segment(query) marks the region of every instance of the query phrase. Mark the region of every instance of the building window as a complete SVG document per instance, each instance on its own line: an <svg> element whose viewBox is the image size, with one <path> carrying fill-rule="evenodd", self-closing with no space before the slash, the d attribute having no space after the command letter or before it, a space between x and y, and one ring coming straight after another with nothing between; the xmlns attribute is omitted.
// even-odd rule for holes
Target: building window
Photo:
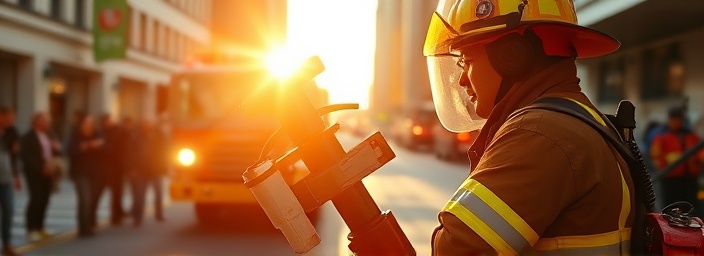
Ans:
<svg viewBox="0 0 704 256"><path fill-rule="evenodd" d="M0 106L10 107L16 110L18 105L17 94L18 67L18 63L16 60L4 57L5 56L0 55L0 77L3 77L0 80Z"/></svg>
<svg viewBox="0 0 704 256"><path fill-rule="evenodd" d="M644 99L658 99L681 96L684 89L684 78L685 68L681 56L679 43L672 44L652 49L648 49L643 52L642 63L643 67L642 72L642 80L641 97Z"/></svg>
<svg viewBox="0 0 704 256"><path fill-rule="evenodd" d="M176 60L181 61L185 60L184 59L184 48L183 37L180 33L176 32L175 31L174 40L176 44Z"/></svg>
<svg viewBox="0 0 704 256"><path fill-rule="evenodd" d="M32 10L33 8L33 1L31 0L19 0L18 2L20 7L28 10Z"/></svg>
<svg viewBox="0 0 704 256"><path fill-rule="evenodd" d="M602 62L600 66L599 78L598 99L599 103L613 103L618 102L624 99L625 78L625 61L622 57L616 60Z"/></svg>
<svg viewBox="0 0 704 256"><path fill-rule="evenodd" d="M147 30L147 23L148 21L146 16L143 12L140 15L140 22L139 20L140 26L140 44L139 42L140 47L144 52L148 51Z"/></svg>
<svg viewBox="0 0 704 256"><path fill-rule="evenodd" d="M154 23L154 30L153 28L154 35L153 48L153 53L157 56L163 57L164 55L164 34L164 25L155 20Z"/></svg>
<svg viewBox="0 0 704 256"><path fill-rule="evenodd" d="M61 20L63 15L62 16L63 4L63 0L54 0L50 2L50 14L52 18L57 20Z"/></svg>
<svg viewBox="0 0 704 256"><path fill-rule="evenodd" d="M74 12L75 20L75 25L79 28L84 29L86 28L85 19L85 14L86 16L85 9L85 0L76 0L75 5L75 14Z"/></svg>

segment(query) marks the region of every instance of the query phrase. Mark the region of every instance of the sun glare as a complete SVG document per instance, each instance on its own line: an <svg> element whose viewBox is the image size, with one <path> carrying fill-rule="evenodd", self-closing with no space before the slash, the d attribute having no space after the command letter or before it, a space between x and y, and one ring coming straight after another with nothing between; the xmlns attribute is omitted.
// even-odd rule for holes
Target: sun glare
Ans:
<svg viewBox="0 0 704 256"><path fill-rule="evenodd" d="M286 46L282 46L274 49L266 56L265 60L267 68L272 75L278 79L284 79L292 76L301 66L305 61L308 56L304 56L301 52Z"/></svg>
<svg viewBox="0 0 704 256"><path fill-rule="evenodd" d="M331 104L340 103L359 103L361 108L368 108L369 90L373 80L374 62L374 53L376 41L376 18L377 0L288 0L288 34L287 45L305 58L315 55L320 56L326 70L315 79L317 84L328 91Z"/></svg>

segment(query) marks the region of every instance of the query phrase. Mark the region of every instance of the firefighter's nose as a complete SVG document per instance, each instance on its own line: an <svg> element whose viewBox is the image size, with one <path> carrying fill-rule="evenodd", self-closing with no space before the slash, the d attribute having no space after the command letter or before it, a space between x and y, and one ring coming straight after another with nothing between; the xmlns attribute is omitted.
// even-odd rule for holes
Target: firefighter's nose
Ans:
<svg viewBox="0 0 704 256"><path fill-rule="evenodd" d="M469 79L468 72L465 70L460 74L459 85L463 87L468 90L471 89L471 83Z"/></svg>

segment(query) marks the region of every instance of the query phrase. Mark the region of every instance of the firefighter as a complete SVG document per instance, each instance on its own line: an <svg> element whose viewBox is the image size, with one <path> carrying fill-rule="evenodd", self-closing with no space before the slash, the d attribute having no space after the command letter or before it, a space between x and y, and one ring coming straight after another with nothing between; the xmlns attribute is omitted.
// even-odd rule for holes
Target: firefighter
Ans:
<svg viewBox="0 0 704 256"><path fill-rule="evenodd" d="M529 254L533 252L564 255L581 254L585 255L628 254L635 206L633 183L626 163L597 131L581 120L558 112L537 109L520 111L538 99L549 97L566 98L585 110L597 121L606 127L605 119L580 89L574 59L600 56L614 52L621 45L617 40L605 34L578 25L572 0L442 0L432 17L424 48L427 58L433 96L439 118L446 129L456 132L480 130L480 134L468 152L471 164L470 174L439 214L440 225L433 232L432 247L433 255L516 254Z"/></svg>
<svg viewBox="0 0 704 256"><path fill-rule="evenodd" d="M685 127L685 112L682 108L676 107L669 110L668 115L667 130L657 135L652 143L650 153L657 170L662 170L670 164L678 160L686 150L692 148L701 141L700 137L689 129ZM663 197L665 206L679 201L684 201L688 202L694 206L696 216L701 216L700 204L697 197L698 189L698 178L700 174L704 157L704 151L700 151L683 164L682 164L663 176L662 183Z"/></svg>

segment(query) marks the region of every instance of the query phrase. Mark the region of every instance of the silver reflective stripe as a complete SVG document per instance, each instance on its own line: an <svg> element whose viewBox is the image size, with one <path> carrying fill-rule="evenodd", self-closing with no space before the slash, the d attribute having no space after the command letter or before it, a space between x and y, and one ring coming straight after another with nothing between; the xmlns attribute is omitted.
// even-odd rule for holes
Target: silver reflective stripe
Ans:
<svg viewBox="0 0 704 256"><path fill-rule="evenodd" d="M605 246L594 247L576 248L563 248L554 250L540 251L536 252L540 255L545 255L549 256L554 255L573 255L582 256L605 255L627 255L629 254L628 250L624 251L621 251L622 247L622 244L624 244L623 248L625 249L630 247L629 245L623 243L629 243L627 240L622 243Z"/></svg>
<svg viewBox="0 0 704 256"><path fill-rule="evenodd" d="M517 252L521 252L525 248L527 248L530 244L526 239L493 209L476 195L467 191L466 189L460 188L452 199L452 201L458 202L468 210L472 212L503 239L508 244Z"/></svg>

